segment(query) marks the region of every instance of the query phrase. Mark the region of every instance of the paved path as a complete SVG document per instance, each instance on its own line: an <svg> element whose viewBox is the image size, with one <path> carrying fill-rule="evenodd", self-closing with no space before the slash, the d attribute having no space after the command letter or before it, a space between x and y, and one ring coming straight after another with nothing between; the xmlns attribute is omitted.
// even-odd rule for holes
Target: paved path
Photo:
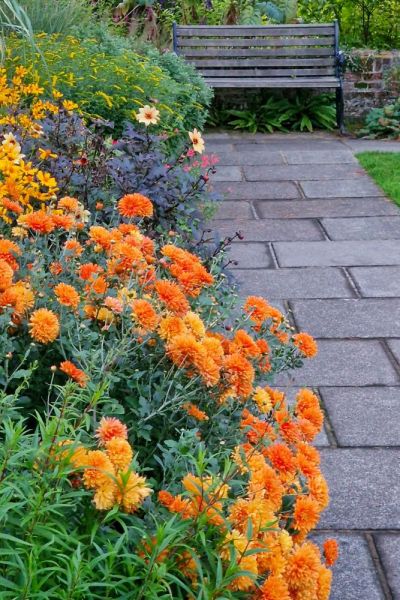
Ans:
<svg viewBox="0 0 400 600"><path fill-rule="evenodd" d="M242 282L243 292L263 295L288 313L296 328L310 332L318 339L319 355L291 377L278 381L281 386L310 386L318 390L326 415L326 431L319 437L324 469L331 489L331 505L323 517L317 537L335 534L341 542L341 558L335 572L334 587L331 600L384 600L400 598L400 210L384 196L355 160L354 152L367 149L400 150L400 143L356 141L327 135L231 135L209 134L207 150L217 152L221 159L215 179L215 188L229 193L217 215L217 227L225 235L241 229L246 239L234 245L232 256L239 261L236 273Z"/></svg>

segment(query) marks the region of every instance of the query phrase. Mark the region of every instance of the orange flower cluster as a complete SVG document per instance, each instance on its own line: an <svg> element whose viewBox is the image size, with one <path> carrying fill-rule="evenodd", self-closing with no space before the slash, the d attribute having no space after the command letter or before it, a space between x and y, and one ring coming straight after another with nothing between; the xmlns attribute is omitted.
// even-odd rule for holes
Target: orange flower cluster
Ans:
<svg viewBox="0 0 400 600"><path fill-rule="evenodd" d="M299 390L294 407L288 408L283 392L267 387L258 387L253 396L254 404L259 408L263 418L258 417L247 409L243 411L242 428L248 442L236 447L232 457L237 469L232 478L245 477L247 481L244 492L240 497L234 497L228 481L221 481L215 478L187 475L182 481L185 494L174 496L166 491L159 492L159 501L172 512L180 514L183 519L202 519L220 529L224 540L220 550L222 559L229 562L234 550L240 571L231 585L232 591L251 591L253 600L325 600L329 598L332 573L327 567L334 565L339 553L336 540L327 540L324 545L324 562L317 546L306 539L308 534L317 524L320 514L328 505L329 497L327 484L319 468L320 461L319 452L309 444L322 427L323 417L317 397L309 390Z"/></svg>
<svg viewBox="0 0 400 600"><path fill-rule="evenodd" d="M135 512L152 491L146 484L146 479L132 470L131 466L133 451L127 439L127 431L125 425L115 418L102 417L96 435L99 445L104 449L89 450L81 445L68 454L68 459L74 469L72 474L76 485L80 480L87 490L94 490L93 503L98 510L109 510L115 505L119 505L123 511L130 513ZM62 456L65 458L65 451Z"/></svg>

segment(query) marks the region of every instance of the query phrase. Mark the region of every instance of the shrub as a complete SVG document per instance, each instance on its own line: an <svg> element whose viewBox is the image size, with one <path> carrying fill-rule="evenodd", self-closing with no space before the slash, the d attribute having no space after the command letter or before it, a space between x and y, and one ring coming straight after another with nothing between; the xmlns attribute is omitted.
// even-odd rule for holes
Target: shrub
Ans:
<svg viewBox="0 0 400 600"><path fill-rule="evenodd" d="M7 43L8 58L6 62L7 68L12 71L16 63L20 63L22 58L25 64L33 68L37 83L43 86L48 93L54 85L67 98L76 102L85 113L92 116L98 116L115 123L116 130L120 133L124 120L131 120L139 107L155 101L162 115L163 130L185 132L194 128L202 129L206 116L206 106L201 103L209 101L211 95L202 79L192 71L190 80L186 80L185 74L190 72L190 66L181 67L178 81L171 77L172 65L169 70L155 63L153 52L150 57L138 53L119 44L115 46L106 41L103 46L96 38L79 39L71 36L47 35L43 34L36 39L38 50L34 54L22 39L10 38ZM176 57L169 62L177 66L181 60ZM168 62L160 59L159 63Z"/></svg>
<svg viewBox="0 0 400 600"><path fill-rule="evenodd" d="M365 126L359 133L363 136L371 139L382 138L387 138L400 139L400 97L393 104L389 104L380 108L372 109L366 117Z"/></svg>
<svg viewBox="0 0 400 600"><path fill-rule="evenodd" d="M133 190L152 196L155 212L151 225L156 232L175 228L186 233L187 242L192 244L200 225L204 210L216 197L207 190L208 177L218 159L214 156L198 156L189 145L190 139L187 135L187 143L181 145L174 135L170 139L166 133L161 137L134 128L132 124L126 124L123 134L116 140L112 140L113 128L108 124L98 120L88 127L75 111L77 107L69 101L64 101L59 91L53 89L51 101L45 99L38 85L29 83L26 70L18 66L12 80L7 84L5 72L0 73L3 95L0 105L3 115L0 119L0 133L17 136L9 141L11 145L17 140L21 145L25 160L19 162L18 171L14 168L12 148L2 188L5 196L12 201L23 199L22 203L28 210L52 198L55 193L76 195L85 208L97 213L103 221L109 219L117 199ZM9 211L3 202L1 209L3 216L12 219L13 205ZM172 157L167 150L169 144L178 154ZM28 166L31 162L35 169L34 177ZM6 153L9 149L4 143L1 150Z"/></svg>

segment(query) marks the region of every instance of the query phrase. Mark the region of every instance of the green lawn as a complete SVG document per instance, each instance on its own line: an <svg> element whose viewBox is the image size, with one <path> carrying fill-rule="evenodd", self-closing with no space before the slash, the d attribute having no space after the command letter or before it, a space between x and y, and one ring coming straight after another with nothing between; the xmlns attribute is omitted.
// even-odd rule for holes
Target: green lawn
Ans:
<svg viewBox="0 0 400 600"><path fill-rule="evenodd" d="M362 166L366 169L369 174L383 190L394 202L400 206L400 152L364 152L356 154L356 156Z"/></svg>

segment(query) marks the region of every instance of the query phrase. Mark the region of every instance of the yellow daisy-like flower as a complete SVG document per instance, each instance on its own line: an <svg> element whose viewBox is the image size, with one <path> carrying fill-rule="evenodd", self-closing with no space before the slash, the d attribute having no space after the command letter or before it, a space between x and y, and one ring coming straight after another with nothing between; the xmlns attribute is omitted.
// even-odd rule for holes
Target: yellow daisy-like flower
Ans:
<svg viewBox="0 0 400 600"><path fill-rule="evenodd" d="M159 118L160 112L154 107L148 106L150 105L146 105L139 109L135 116L138 122L144 123L146 127L151 124L155 125L159 122Z"/></svg>
<svg viewBox="0 0 400 600"><path fill-rule="evenodd" d="M204 151L205 147L205 143L203 138L202 137L200 132L195 128L192 132L188 132L190 140L191 140L194 151L200 154Z"/></svg>

